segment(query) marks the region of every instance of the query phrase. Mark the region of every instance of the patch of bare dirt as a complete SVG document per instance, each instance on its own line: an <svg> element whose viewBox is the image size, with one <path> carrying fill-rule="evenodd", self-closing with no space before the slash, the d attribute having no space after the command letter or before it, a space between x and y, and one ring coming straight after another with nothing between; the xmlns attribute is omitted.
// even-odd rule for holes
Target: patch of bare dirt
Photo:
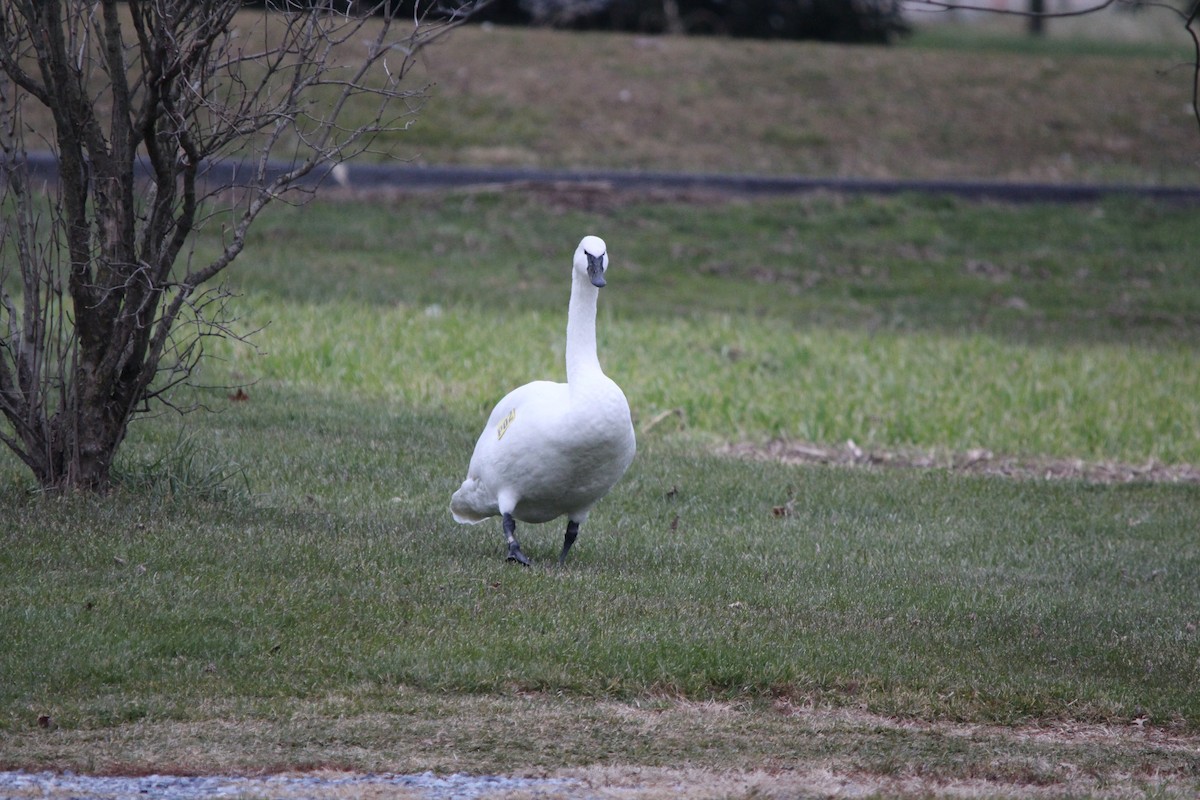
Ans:
<svg viewBox="0 0 1200 800"><path fill-rule="evenodd" d="M809 740L840 742L826 757L799 757L794 760L749 764L743 770L721 770L685 765L677 767L615 766L610 765L558 770L556 776L578 781L589 790L574 796L636 800L724 798L1057 798L1076 797L1124 799L1150 796L1172 798L1193 797L1200 786L1195 778L1139 765L1135 753L1174 754L1185 763L1200 764L1200 737L1142 724L1144 720L1112 725L1059 721L1018 726L898 719L855 708L815 708L780 699L774 710L797 726L795 732ZM866 768L851 754L880 732L908 740L961 741L963 751L977 751L967 759L979 761L979 769L962 771L943 764L904 763L893 770ZM675 703L668 712L622 706L621 715L643 715L653 727L662 715L739 717L753 712L730 703Z"/></svg>
<svg viewBox="0 0 1200 800"><path fill-rule="evenodd" d="M955 779L942 781L918 776L891 777L863 774L847 774L830 768L812 767L783 771L714 772L710 770L649 768L598 768L563 772L588 787L585 792L537 795L546 798L586 797L598 800L727 800L734 798L773 800L861 798L881 798L933 800L937 798L962 799L1017 800L1021 798L1091 798L1095 800L1124 800L1128 798L1160 797L1166 800L1181 800L1193 797L1190 788L1152 780L1134 783L1105 784L1099 781L1082 781L1069 785L1042 786L1018 783L1002 784L984 779Z"/></svg>
<svg viewBox="0 0 1200 800"><path fill-rule="evenodd" d="M1076 459L1044 457L1021 457L997 455L987 449L976 449L955 453L940 453L931 451L871 449L859 447L852 439L839 446L819 445L800 441L778 438L761 444L741 443L723 447L719 452L732 457L769 460L792 464L814 464L850 467L946 470L969 474L1002 476L1015 479L1072 480L1108 484L1140 482L1194 484L1200 483L1200 467L1190 464L1164 464L1152 459L1140 464L1108 461L1092 462Z"/></svg>

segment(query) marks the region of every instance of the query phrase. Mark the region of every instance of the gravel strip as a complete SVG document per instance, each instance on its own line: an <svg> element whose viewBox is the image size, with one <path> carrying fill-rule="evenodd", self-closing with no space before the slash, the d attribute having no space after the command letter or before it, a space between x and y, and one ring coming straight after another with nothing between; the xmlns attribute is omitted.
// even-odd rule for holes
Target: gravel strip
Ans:
<svg viewBox="0 0 1200 800"><path fill-rule="evenodd" d="M577 781L566 779L462 775L439 776L429 772L415 775L371 774L281 775L256 778L224 776L187 776L153 775L141 777L94 777L71 773L9 771L0 773L0 800L16 800L20 798L77 798L81 800L196 800L204 798L318 798L365 797L410 798L414 800L480 800L519 791L526 796L549 797L583 787Z"/></svg>

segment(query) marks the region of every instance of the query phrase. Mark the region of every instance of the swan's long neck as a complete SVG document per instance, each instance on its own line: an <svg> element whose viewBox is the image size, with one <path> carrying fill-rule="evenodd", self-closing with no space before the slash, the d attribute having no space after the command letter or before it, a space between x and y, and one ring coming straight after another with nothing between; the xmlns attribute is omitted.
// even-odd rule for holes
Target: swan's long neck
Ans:
<svg viewBox="0 0 1200 800"><path fill-rule="evenodd" d="M592 375L602 373L597 354L596 339L596 313L599 290L577 271L573 271L572 287L568 312L566 351L566 369L568 386L576 386Z"/></svg>

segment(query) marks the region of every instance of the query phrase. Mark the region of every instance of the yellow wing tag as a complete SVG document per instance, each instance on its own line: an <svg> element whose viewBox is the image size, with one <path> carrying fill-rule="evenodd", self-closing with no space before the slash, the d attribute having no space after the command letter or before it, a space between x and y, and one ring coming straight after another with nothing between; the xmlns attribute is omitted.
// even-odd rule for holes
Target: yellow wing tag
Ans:
<svg viewBox="0 0 1200 800"><path fill-rule="evenodd" d="M516 414L516 410L514 407L508 414L499 424L497 427L497 436L498 440L503 437L515 419Z"/></svg>

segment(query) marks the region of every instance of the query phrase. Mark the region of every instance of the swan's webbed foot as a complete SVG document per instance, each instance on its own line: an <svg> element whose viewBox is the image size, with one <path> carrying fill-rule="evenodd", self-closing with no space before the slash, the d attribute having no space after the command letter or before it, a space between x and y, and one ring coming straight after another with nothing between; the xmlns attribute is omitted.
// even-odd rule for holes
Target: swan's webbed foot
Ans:
<svg viewBox="0 0 1200 800"><path fill-rule="evenodd" d="M511 514L503 514L503 528L508 546L508 550L507 561L521 564L528 567L532 565L529 559L524 555L516 538L515 534L516 524Z"/></svg>
<svg viewBox="0 0 1200 800"><path fill-rule="evenodd" d="M521 552L521 546L514 542L509 545L509 561L516 561L517 564L521 564L525 566L533 566L533 562L526 558L526 554Z"/></svg>
<svg viewBox="0 0 1200 800"><path fill-rule="evenodd" d="M579 523L569 520L567 526L564 538L564 545L559 560L559 567L564 565L569 551L577 538L579 531Z"/></svg>

